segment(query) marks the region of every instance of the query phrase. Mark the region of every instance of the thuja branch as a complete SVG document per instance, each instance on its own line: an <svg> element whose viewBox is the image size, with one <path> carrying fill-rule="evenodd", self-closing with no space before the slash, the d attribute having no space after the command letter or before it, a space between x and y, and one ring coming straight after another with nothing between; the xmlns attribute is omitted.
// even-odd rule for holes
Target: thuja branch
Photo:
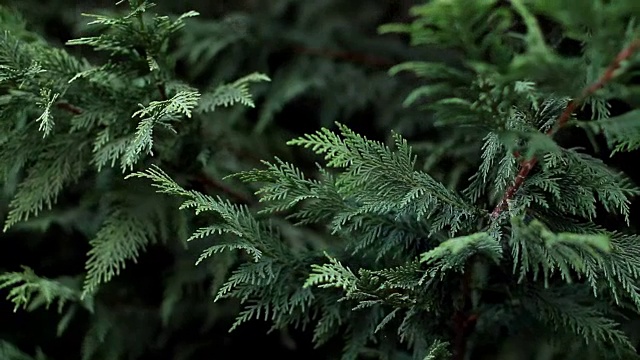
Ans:
<svg viewBox="0 0 640 360"><path fill-rule="evenodd" d="M226 194L238 202L246 204L250 204L253 203L252 199L245 195L208 176L201 174L196 177L197 181L210 188L216 189ZM65 102L59 102L55 105L60 109L63 110L73 115L81 115L84 111L78 106ZM162 99L166 100L167 97L164 83L159 83L157 87Z"/></svg>
<svg viewBox="0 0 640 360"><path fill-rule="evenodd" d="M558 118L555 124L547 133L548 136L553 136L557 131L565 126L576 109L585 99L592 95L598 90L603 87L613 79L616 71L620 68L622 62L630 58L640 47L640 39L635 39L631 44L618 53L618 54L598 80L586 87L577 98L569 102L564 110ZM508 203L523 184L529 173L537 163L538 159L534 157L525 161L520 165L520 169L512 185L508 187L500 201L491 214L491 218L495 220L502 212Z"/></svg>

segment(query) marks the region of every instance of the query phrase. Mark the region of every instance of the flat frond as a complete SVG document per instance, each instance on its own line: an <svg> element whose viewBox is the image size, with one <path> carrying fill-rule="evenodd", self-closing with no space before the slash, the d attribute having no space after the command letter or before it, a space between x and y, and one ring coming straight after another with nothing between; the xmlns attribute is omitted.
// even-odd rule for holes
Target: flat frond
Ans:
<svg viewBox="0 0 640 360"><path fill-rule="evenodd" d="M87 274L84 282L83 297L95 292L100 284L108 282L114 277L120 274L121 270L125 268L127 260L136 262L140 254L150 243L155 241L155 234L150 229L149 224L135 215L120 209L115 209L105 221L96 235L90 242L91 248L88 253L88 258L86 264Z"/></svg>

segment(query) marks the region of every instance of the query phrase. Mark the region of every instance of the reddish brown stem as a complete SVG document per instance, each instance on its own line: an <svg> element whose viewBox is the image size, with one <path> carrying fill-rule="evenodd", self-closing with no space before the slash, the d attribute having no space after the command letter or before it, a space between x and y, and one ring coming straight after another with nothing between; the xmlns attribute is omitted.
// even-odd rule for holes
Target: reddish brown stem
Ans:
<svg viewBox="0 0 640 360"><path fill-rule="evenodd" d="M59 102L55 105L60 109L66 111L74 115L81 115L84 111L80 108L72 104L65 102ZM168 99L165 88L164 84L160 84L157 86L161 99L163 101Z"/></svg>
<svg viewBox="0 0 640 360"><path fill-rule="evenodd" d="M471 312L471 305L470 301L472 290L472 281L473 275L472 271L473 265L473 258L467 262L461 284L461 292L462 300L460 306L454 314L453 317L453 326L455 335L453 341L453 360L464 360L466 356L467 344L467 337L474 330L477 319L477 314Z"/></svg>
<svg viewBox="0 0 640 360"><path fill-rule="evenodd" d="M158 91L160 95L162 101L164 101L168 99L167 93L166 92L166 88L164 84L165 83L161 83L157 85Z"/></svg>
<svg viewBox="0 0 640 360"><path fill-rule="evenodd" d="M66 111L74 115L79 115L83 113L83 110L76 106L65 102L60 102L55 105L59 108Z"/></svg>
<svg viewBox="0 0 640 360"><path fill-rule="evenodd" d="M616 57L610 64L598 80L586 87L577 98L569 102L564 110L558 118L555 125L547 133L548 136L552 136L560 129L565 126L578 106L587 98L603 87L614 78L616 70L620 68L622 62L630 58L640 47L640 39L636 39L628 46L618 53ZM537 158L534 157L529 160L525 161L521 164L520 169L512 185L508 187L500 201L491 214L492 219L498 218L505 208L507 204L513 197L523 184L529 173L538 162Z"/></svg>

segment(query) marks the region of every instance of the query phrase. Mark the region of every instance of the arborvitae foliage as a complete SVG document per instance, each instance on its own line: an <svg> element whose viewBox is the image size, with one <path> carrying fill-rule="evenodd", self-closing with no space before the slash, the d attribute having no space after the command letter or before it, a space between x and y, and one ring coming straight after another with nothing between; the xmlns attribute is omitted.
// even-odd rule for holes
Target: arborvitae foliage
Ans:
<svg viewBox="0 0 640 360"><path fill-rule="evenodd" d="M20 222L51 208L67 185L80 181L96 187L79 201L88 207L101 206L100 229L93 240L86 267L88 272L82 291L82 299L91 295L101 282L109 281L124 265L125 261L136 258L139 251L151 243L179 236L186 217L175 214L167 204L156 203L151 206L140 206L135 197L142 195L135 184L122 188L114 188L122 174L150 161L152 154L156 163L178 163L184 141L173 135L179 129L184 137L197 135L197 116L214 110L218 107L240 103L246 106L254 106L248 88L251 83L270 80L265 75L253 74L203 92L172 78L172 64L167 63L166 48L170 37L182 27L186 18L196 16L196 12L189 12L175 19L163 16L145 16L153 4L131 0L131 12L121 16L93 16L92 24L105 28L100 35L72 40L67 45L86 45L112 55L103 65L95 66L62 50L48 46L39 39L25 40L21 32L22 23L3 32L1 57L2 83L6 90L3 101L2 173L8 184L14 183L16 188L4 226L5 231ZM107 167L116 171L100 171Z"/></svg>
<svg viewBox="0 0 640 360"><path fill-rule="evenodd" d="M403 136L395 134L391 145L369 140L339 123L336 130L325 129L288 141L289 145L306 148L324 158L316 175L306 175L294 165L279 159L265 163L265 168L236 174L243 181L261 184L256 193L264 205L256 218L246 207L181 187L157 166L133 176L151 179L160 192L185 197L182 209L213 213L217 220L196 232L192 238L215 237L216 241L203 257L225 250L245 250L250 260L235 270L218 292L217 298L236 297L245 305L234 326L255 319L269 320L276 329L289 325L314 327L314 342L319 345L341 333L344 339L343 359L356 359L359 355L395 359L405 352L413 358L473 358L474 349L501 343L508 334L527 334L556 345L555 352L562 357L635 358L634 346L618 324L624 313L640 311L638 237L633 228L598 226L598 213L615 213L629 223L630 199L640 191L626 176L578 148L565 148L555 141L557 132L580 128L593 137L603 135L612 152L626 152L638 148L640 124L635 109L615 117L609 113L611 99L629 100L638 95L632 78L640 32L635 20L640 11L635 2L571 1L494 1L436 0L412 8L415 22L382 26L382 32L407 32L414 45L430 44L459 51L459 63L417 61L398 65L390 72L411 71L428 81L407 97L407 104L421 103L448 132L443 144L477 149L476 170L469 180L448 188L419 167L426 160L417 158ZM335 241L322 252L292 249L284 245L277 226L264 217L283 214L299 226L320 225ZM583 118L584 108L590 108L591 118ZM572 53L565 50L573 43L578 49Z"/></svg>
<svg viewBox="0 0 640 360"><path fill-rule="evenodd" d="M405 105L424 110L437 127L437 134L420 157L401 133L393 133L388 143L370 139L341 123L289 140L288 145L318 155L317 171L310 172L278 157L255 170L240 169L226 181L240 180L255 187L261 207L240 205L227 194L213 195L192 189L175 169L187 155L208 152L192 148L208 112L237 102L253 107L248 85L269 78L256 72L205 90L175 79L168 43L194 12L175 18L149 15L151 3L131 0L129 14L94 17L102 34L70 41L70 45L89 45L110 55L102 65L95 65L47 45L17 21L2 23L7 29L0 43L0 71L4 136L0 157L7 193L13 193L5 227L10 228L51 206L69 183L81 182L80 203L96 212L85 232L92 235L84 277L51 279L40 276L29 269L1 274L0 283L16 306L36 307L54 302L64 312L59 329L64 330L81 306L94 314L83 347L83 358L115 359L140 357L153 337L153 331L132 338L121 326L135 317L131 313L115 312L95 292L152 243L180 239L206 244L191 271L177 272L162 307L170 314L176 303L189 301L181 289L202 275L197 269L213 266L230 269L228 251L244 260L216 288L215 300L234 298L243 304L232 330L250 321L266 320L276 329L295 327L311 330L318 347L337 337L343 341L342 359L370 358L459 359L478 358L484 349L507 354L509 339L523 337L536 347L540 358L636 358L635 344L618 323L640 311L639 270L640 236L630 222L630 201L640 190L625 175L583 149L563 146L559 136L573 132L604 144L613 154L638 149L640 134L634 77L640 33L636 22L640 9L634 0L605 1L533 0L435 0L413 7L414 22L382 26L381 32L408 33L413 46L428 45L454 55L453 59L404 62L391 69L391 77L408 70L425 82L406 97ZM318 88L296 76L292 84L283 79L276 96L259 105L269 114L301 92ZM10 359L31 358L7 342L0 342L0 353ZM612 100L626 102L632 109L615 117L609 112ZM254 133L259 134L273 116L260 114ZM447 162L457 162L450 176L440 176ZM598 220L608 213L621 218L620 223ZM190 54L192 63L212 53ZM56 222L78 214L55 215ZM153 196L149 182L160 194Z"/></svg>
<svg viewBox="0 0 640 360"><path fill-rule="evenodd" d="M199 14L192 11L177 17L160 16L153 13L153 2L132 0L119 5L126 10L110 15L89 15L90 23L99 33L69 41L66 45L89 47L108 55L94 63L48 43L40 37L28 31L18 14L5 7L0 7L0 18L4 19L0 35L0 113L2 132L0 147L0 164L5 194L12 194L4 224L4 232L23 225L23 230L60 224L80 232L90 239L85 268L87 272L57 279L42 278L30 268L0 274L0 288L9 290L8 298L18 307L34 309L57 300L62 315L57 333L62 334L83 308L93 315L82 346L82 358L116 359L146 352L154 329L161 328L160 319L167 325L176 300L182 295L174 288L157 314L139 314L140 320L108 304L114 297L94 297L100 285L110 281L150 246L162 242L169 248L183 247L191 227L188 216L177 211L175 200L155 196L147 185L123 181L124 173L158 164L165 168L183 166L190 169L191 181L197 181L201 171L196 158L185 161L185 154L204 152L206 146L189 140L198 137L207 114L221 107L254 105L249 89L252 84L270 81L266 75L255 73L199 90L175 77L175 60L170 56L169 45L188 19ZM138 327L134 327L141 338L126 338L126 318L135 323L146 317L152 319L149 333L145 335ZM67 206L54 206L61 197ZM19 358L2 353L2 359ZM186 280L180 279L177 284L185 285Z"/></svg>
<svg viewBox="0 0 640 360"><path fill-rule="evenodd" d="M260 158L277 154L289 159L294 157L283 144L292 134L340 119L352 124L375 114L376 128L411 128L422 119L409 116L415 110L399 106L412 84L386 75L386 69L395 58L406 59L413 53L396 38L372 39L361 27L374 29L385 15L385 4L372 6L366 1L346 4L340 0L319 3L282 0L266 2L235 2L233 8L206 19L187 9L190 2L121 2L109 9L91 9L92 2L19 0L13 4L25 13L25 19L4 4L0 9L0 115L3 130L0 148L3 176L2 212L6 228L1 240L9 247L0 253L0 291L8 297L6 304L18 311L18 317L0 315L0 359L29 358L41 346L48 359L196 358L215 349L232 358L231 349L247 349L225 332L238 311L235 300L215 304L211 298L240 259L234 252L219 253L215 261L193 266L206 244L186 241L190 233L206 220L178 210L178 199L157 195L147 182L124 181L124 175L156 164L185 186L225 197L234 202L253 204L251 193L240 181L222 181L223 176L259 165ZM322 238L311 229L301 230L283 222L279 225L291 246L324 246ZM284 347L290 340L285 330L271 348ZM187 12L169 16L158 15L170 9ZM60 316L42 309L51 303ZM95 15L78 16L81 10ZM31 312L22 318L22 307ZM318 10L327 16L312 16Z"/></svg>

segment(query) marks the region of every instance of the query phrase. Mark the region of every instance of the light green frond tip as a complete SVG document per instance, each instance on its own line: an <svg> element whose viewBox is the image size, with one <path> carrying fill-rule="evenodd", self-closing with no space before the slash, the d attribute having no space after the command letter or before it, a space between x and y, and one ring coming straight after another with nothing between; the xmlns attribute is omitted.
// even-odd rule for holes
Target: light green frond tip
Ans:
<svg viewBox="0 0 640 360"><path fill-rule="evenodd" d="M200 98L200 93L196 91L180 91L176 95L169 99L161 101L151 101L148 106L140 105L141 109L133 113L132 118L138 117L142 119L138 124L135 134L125 150L122 159L122 167L124 172L127 168L131 169L141 156L147 154L153 154L152 150L153 146L153 130L156 125L161 125L174 131L170 123L178 120L183 115L189 118L192 116L192 110L197 104Z"/></svg>
<svg viewBox="0 0 640 360"><path fill-rule="evenodd" d="M303 286L306 288L313 286L317 286L323 288L335 287L336 288L341 288L349 294L356 289L356 285L357 277L350 269L344 266L336 259L325 254L328 258L330 262L327 264L319 265L315 264L311 265L312 271Z"/></svg>
<svg viewBox="0 0 640 360"><path fill-rule="evenodd" d="M132 116L133 118L138 117L145 119L146 118L151 118L157 122L165 120L171 120L181 115L185 115L189 118L191 117L193 108L197 105L200 98L200 93L197 91L180 91L170 99L159 101L151 101L148 106L140 105L141 109L135 112Z"/></svg>
<svg viewBox="0 0 640 360"><path fill-rule="evenodd" d="M611 251L611 246L610 237L605 234L594 234L562 233L558 233L556 234L547 229L541 222L534 220L530 226L540 232L540 235L545 242L546 247L551 247L559 244L563 244L583 247L586 249L597 249L600 251L607 253Z"/></svg>
<svg viewBox="0 0 640 360"><path fill-rule="evenodd" d="M427 351L427 355L425 356L423 360L449 360L452 354L448 349L450 343L439 340L435 340L430 346Z"/></svg>
<svg viewBox="0 0 640 360"><path fill-rule="evenodd" d="M150 168L142 172L137 172L127 175L124 179L137 178L145 178L153 181L152 186L158 189L158 192L167 194L190 197L191 193L181 187L165 172L156 165L152 165Z"/></svg>
<svg viewBox="0 0 640 360"><path fill-rule="evenodd" d="M40 303L44 303L47 307L56 300L58 304L58 311L61 311L63 306L69 301L74 301L78 299L78 292L73 289L66 286L57 281L38 276L30 267L23 267L23 272L13 272L5 273L0 275L0 289L9 289L9 293L6 299L14 304L14 313L20 308L31 308L36 307Z"/></svg>
<svg viewBox="0 0 640 360"><path fill-rule="evenodd" d="M492 236L486 232L481 232L473 234L449 239L441 243L435 248L425 253L420 256L420 262L430 264L443 263L447 264L444 268L454 268L465 263L468 258L476 254L483 254L495 262L498 263L502 257L502 245Z"/></svg>
<svg viewBox="0 0 640 360"><path fill-rule="evenodd" d="M269 77L260 73L252 73L237 80L232 83L220 85L211 92L204 93L201 101L199 105L199 110L203 112L209 112L214 111L217 107L222 106L227 107L239 103L245 106L253 108L255 105L251 94L249 91L249 85L252 83L267 81L266 82L272 81Z"/></svg>
<svg viewBox="0 0 640 360"><path fill-rule="evenodd" d="M288 141L286 145L295 146L299 146L311 149L315 154L324 155L324 158L327 162L326 167L348 167L351 163L351 150L344 139L342 138L336 133L327 128L322 128L314 134L308 134L298 138ZM338 123L338 126L342 128L342 125ZM343 129L348 130L345 126Z"/></svg>
<svg viewBox="0 0 640 360"><path fill-rule="evenodd" d="M196 266L203 262L206 259L217 253L221 253L225 251L243 250L251 257L254 262L258 262L262 256L262 251L250 244L245 242L238 241L233 243L229 243L217 244L209 247L202 252L195 264ZM221 228L219 232L225 231L227 230ZM191 239L195 238L195 234L193 238ZM201 231L202 229L198 230Z"/></svg>
<svg viewBox="0 0 640 360"><path fill-rule="evenodd" d="M41 97L38 102L38 105L43 109L43 113L35 121L40 124L38 130L43 132L43 138L48 136L51 132L53 128L54 124L53 117L51 113L51 108L60 95L59 93L52 94L51 89L41 89Z"/></svg>

